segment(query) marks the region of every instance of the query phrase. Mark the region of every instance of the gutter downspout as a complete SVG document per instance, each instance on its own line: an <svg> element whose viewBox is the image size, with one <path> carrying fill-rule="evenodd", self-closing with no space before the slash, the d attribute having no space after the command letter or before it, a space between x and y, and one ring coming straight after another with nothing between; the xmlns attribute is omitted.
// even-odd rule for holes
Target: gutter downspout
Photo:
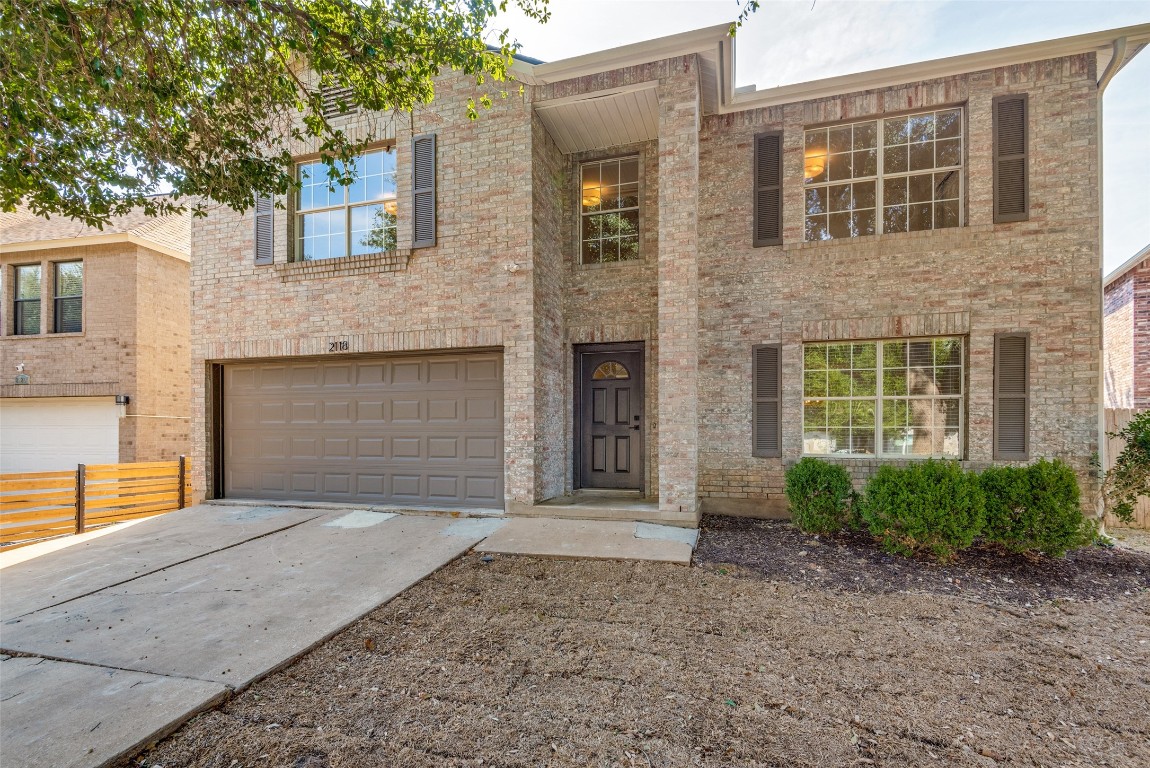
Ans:
<svg viewBox="0 0 1150 768"><path fill-rule="evenodd" d="M1107 441L1105 415L1106 408L1105 377L1106 364L1104 323L1105 319L1104 251L1103 176L1103 98L1106 87L1122 67L1126 56L1127 40L1125 36L1112 41L1112 57L1098 81L1097 114L1098 158L1098 204L1099 208L1098 239L1098 264L1096 275L1099 282L1099 326L1100 364L1097 386L1099 400L1097 420L1098 435L1099 489L1096 513L1099 533L1105 536L1105 504L1101 488L1107 468Z"/></svg>

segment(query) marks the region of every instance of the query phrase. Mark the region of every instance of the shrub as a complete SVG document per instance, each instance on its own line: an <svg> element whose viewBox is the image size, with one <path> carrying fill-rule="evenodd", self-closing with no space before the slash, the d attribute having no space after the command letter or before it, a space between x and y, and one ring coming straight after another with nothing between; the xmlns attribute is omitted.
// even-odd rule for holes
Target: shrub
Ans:
<svg viewBox="0 0 1150 768"><path fill-rule="evenodd" d="M794 523L801 530L812 533L830 533L839 531L851 524L854 493L848 473L840 466L807 457L790 467L785 474L785 491Z"/></svg>
<svg viewBox="0 0 1150 768"><path fill-rule="evenodd" d="M1040 551L1053 557L1062 557L1070 550L1090 543L1094 537L1094 525L1082 515L1078 482L1073 470L1063 462L1042 460L1027 467L991 467L981 473L980 480L986 503L985 538L1015 552Z"/></svg>
<svg viewBox="0 0 1150 768"><path fill-rule="evenodd" d="M957 463L928 460L900 468L884 466L868 481L862 506L862 516L872 534L881 539L883 548L892 553L910 555L920 551L929 551L940 563L952 560L956 552L969 546L982 530L985 512L983 491L976 475L965 472Z"/></svg>
<svg viewBox="0 0 1150 768"><path fill-rule="evenodd" d="M1116 459L1112 468L1105 473L1102 489L1105 510L1124 522L1131 523L1139 496L1150 496L1150 409L1137 414L1119 431L1108 433L1109 437L1120 439L1125 442L1125 446Z"/></svg>

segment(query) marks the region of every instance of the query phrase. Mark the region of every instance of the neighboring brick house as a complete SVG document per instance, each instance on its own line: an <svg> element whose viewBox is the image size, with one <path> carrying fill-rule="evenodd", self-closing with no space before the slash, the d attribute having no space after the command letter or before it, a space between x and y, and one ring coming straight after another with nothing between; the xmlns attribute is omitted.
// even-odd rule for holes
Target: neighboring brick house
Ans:
<svg viewBox="0 0 1150 768"><path fill-rule="evenodd" d="M1100 111L1104 84L1150 39L1150 25L763 90L733 89L733 42L723 26L552 63L518 63L523 89L472 122L465 109L476 87L460 77L443 77L434 103L403 120L363 112L333 117L352 136L379 136L354 187L328 192L308 146L298 146L302 191L243 216L222 209L192 224L194 483L208 496L502 509L512 513L639 518L694 525L702 511L770 516L784 512L783 472L804 453L840 461L860 480L882 463L932 455L959 458L970 466L1059 456L1086 476L1098 441L1101 402Z"/></svg>
<svg viewBox="0 0 1150 768"><path fill-rule="evenodd" d="M0 214L0 310L0 472L44 471L74 468L79 463L91 464L171 460L189 451L190 354L189 215L150 218L139 212L115 218L101 230L64 217L42 218L24 210Z"/></svg>
<svg viewBox="0 0 1150 768"><path fill-rule="evenodd" d="M1107 276L1104 281L1104 314L1106 407L1111 408L1144 410L1150 407L1150 244Z"/></svg>

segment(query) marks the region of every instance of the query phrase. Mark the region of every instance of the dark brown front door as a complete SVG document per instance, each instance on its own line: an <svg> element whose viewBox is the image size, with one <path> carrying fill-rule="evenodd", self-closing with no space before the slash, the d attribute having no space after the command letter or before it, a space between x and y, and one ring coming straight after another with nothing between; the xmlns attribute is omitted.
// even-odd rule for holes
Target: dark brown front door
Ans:
<svg viewBox="0 0 1150 768"><path fill-rule="evenodd" d="M617 349L602 345L578 350L579 390L577 422L579 435L578 481L581 488L642 489L642 471L643 355L641 347L621 344Z"/></svg>

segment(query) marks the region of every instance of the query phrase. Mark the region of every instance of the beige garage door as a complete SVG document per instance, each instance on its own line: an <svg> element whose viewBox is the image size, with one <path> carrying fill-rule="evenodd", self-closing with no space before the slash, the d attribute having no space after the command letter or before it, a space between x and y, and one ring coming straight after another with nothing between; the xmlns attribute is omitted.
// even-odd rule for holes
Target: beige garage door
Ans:
<svg viewBox="0 0 1150 768"><path fill-rule="evenodd" d="M223 471L225 497L452 506L503 507L503 409L502 356L496 352L479 354L327 360L288 360L224 366L223 396Z"/></svg>

